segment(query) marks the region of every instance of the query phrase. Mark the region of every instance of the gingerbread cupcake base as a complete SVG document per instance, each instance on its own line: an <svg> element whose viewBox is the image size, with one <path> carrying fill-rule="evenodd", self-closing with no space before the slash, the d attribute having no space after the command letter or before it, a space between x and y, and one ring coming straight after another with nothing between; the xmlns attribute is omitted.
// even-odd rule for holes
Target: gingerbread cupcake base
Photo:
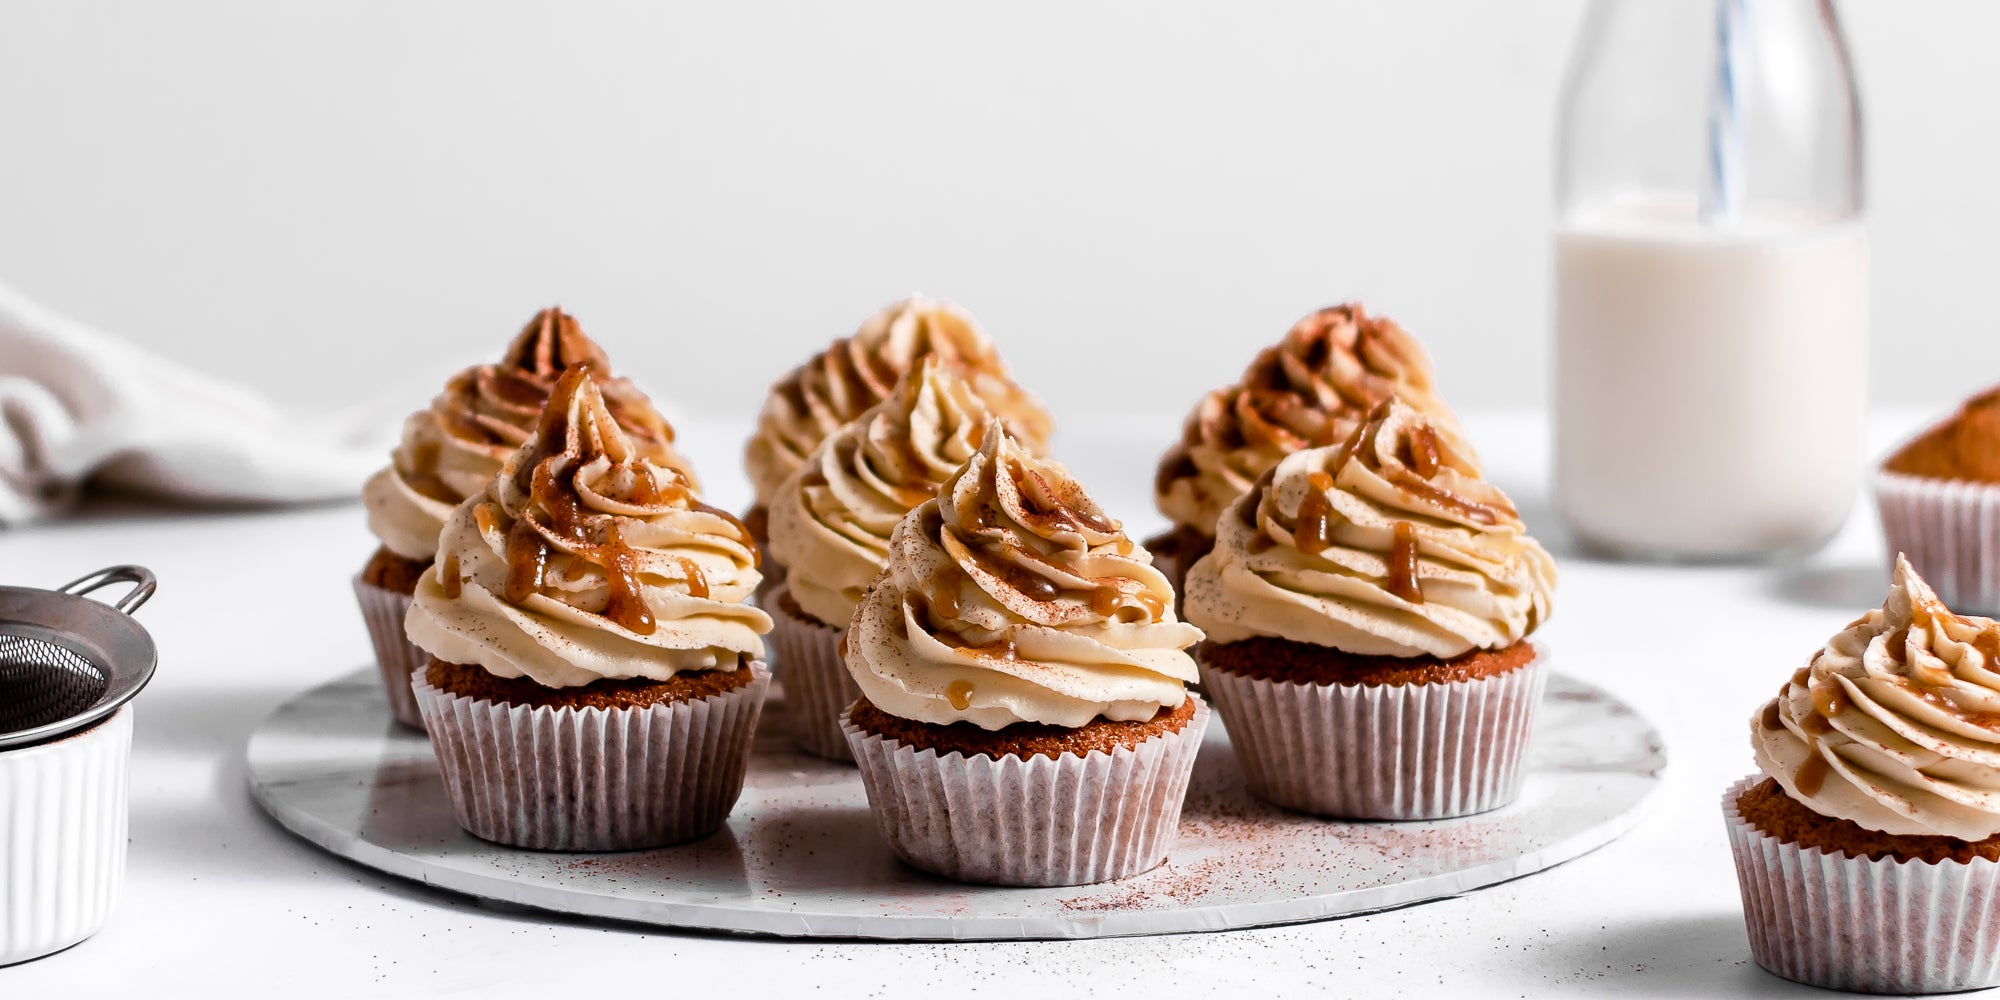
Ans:
<svg viewBox="0 0 2000 1000"><path fill-rule="evenodd" d="M784 689L794 743L808 753L831 760L852 762L853 755L839 723L842 715L861 695L839 652L843 631L806 615L791 597L789 589L781 586L765 606L774 622L769 645L785 666Z"/></svg>
<svg viewBox="0 0 2000 1000"><path fill-rule="evenodd" d="M956 749L919 748L856 723L874 709L862 700L842 718L842 726L855 756L877 825L895 854L914 867L963 882L1017 886L1070 886L1131 877L1163 864L1175 841L1184 797L1209 716L1207 705L1190 693L1187 714L1177 727L1160 726L1143 738L1111 749L967 755ZM1005 735L997 738L1027 750L1026 744Z"/></svg>
<svg viewBox="0 0 2000 1000"><path fill-rule="evenodd" d="M1224 719L1252 794L1281 807L1322 816L1357 819L1424 820L1463 816L1497 809L1517 799L1523 782L1526 748L1546 679L1546 653L1526 641L1510 651L1474 654L1448 661L1372 663L1386 658L1349 657L1324 649L1319 657L1281 656L1270 649L1259 663L1241 662L1253 640L1220 648L1209 644L1196 648L1205 690ZM1267 640L1287 648L1306 644Z"/></svg>
<svg viewBox="0 0 2000 1000"><path fill-rule="evenodd" d="M1805 845L1805 828L1766 831L1759 821L1786 828L1783 805L1755 799L1764 780L1760 775L1738 782L1725 793L1721 803L1738 876L1753 959L1772 974L1817 987L1855 992L1903 994L1952 992L2000 985L2000 923L1989 916L2000 903L2000 863L1979 855L1966 860L1903 860L1888 854L1873 858Z"/></svg>
<svg viewBox="0 0 2000 1000"><path fill-rule="evenodd" d="M416 583L429 564L417 564L381 550L355 579L353 585L376 658L391 715L401 724L421 730L424 724L410 688L411 677L429 662L429 654L408 641L403 625L413 598Z"/></svg>
<svg viewBox="0 0 2000 1000"><path fill-rule="evenodd" d="M456 819L469 833L497 843L544 850L601 851L653 848L696 839L722 827L741 792L754 730L770 677L760 661L737 668L749 677L690 677L681 682L612 682L608 688L550 689L544 704L512 704L479 687L468 687L450 671L416 673L410 684L434 746ZM492 677L497 684L529 683Z"/></svg>

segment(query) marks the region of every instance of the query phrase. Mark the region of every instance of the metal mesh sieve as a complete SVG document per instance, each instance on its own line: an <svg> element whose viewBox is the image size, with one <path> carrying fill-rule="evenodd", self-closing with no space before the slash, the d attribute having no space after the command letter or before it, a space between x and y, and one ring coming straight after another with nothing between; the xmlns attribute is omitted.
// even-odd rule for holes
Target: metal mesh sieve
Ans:
<svg viewBox="0 0 2000 1000"><path fill-rule="evenodd" d="M0 749L46 741L91 725L116 711L149 681L156 665L155 649L149 635L129 616L153 594L156 581L150 572L134 565L101 570L54 591L0 587ZM135 585L113 606L90 600L82 595L121 581Z"/></svg>

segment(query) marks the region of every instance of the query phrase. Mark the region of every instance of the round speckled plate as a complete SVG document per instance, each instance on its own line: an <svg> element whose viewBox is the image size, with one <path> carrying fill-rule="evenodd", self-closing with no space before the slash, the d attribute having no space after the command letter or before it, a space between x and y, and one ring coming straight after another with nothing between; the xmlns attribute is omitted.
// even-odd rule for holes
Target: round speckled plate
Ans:
<svg viewBox="0 0 2000 1000"><path fill-rule="evenodd" d="M1166 866L1126 881L1049 890L976 887L945 881L900 865L877 835L856 771L790 750L781 695L774 687L742 798L725 830L694 844L649 852L591 855L509 849L475 839L456 827L427 739L390 721L377 671L369 668L309 691L281 707L252 735L247 747L249 784L258 802L287 829L338 855L391 874L474 896L562 912L664 926L796 937L853 937L913 940L1071 938L1207 931L1325 919L1428 901L1537 872L1601 846L1632 827L1665 762L1661 738L1644 718L1599 689L1560 675L1551 676L1530 752L1530 775L1520 801L1502 810L1465 819L1407 824L1329 822L1268 807L1249 797L1219 719L1212 725L1192 781L1178 845Z"/></svg>

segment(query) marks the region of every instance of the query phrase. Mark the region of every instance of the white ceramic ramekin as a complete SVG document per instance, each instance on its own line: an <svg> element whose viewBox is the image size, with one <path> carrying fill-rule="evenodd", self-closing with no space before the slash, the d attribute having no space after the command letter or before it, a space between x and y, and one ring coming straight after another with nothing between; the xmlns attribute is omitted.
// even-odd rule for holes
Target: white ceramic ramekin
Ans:
<svg viewBox="0 0 2000 1000"><path fill-rule="evenodd" d="M128 819L127 788L133 711L128 706L90 729L47 742L0 751L0 966L46 956L83 941L103 926L122 886L126 863Z"/></svg>

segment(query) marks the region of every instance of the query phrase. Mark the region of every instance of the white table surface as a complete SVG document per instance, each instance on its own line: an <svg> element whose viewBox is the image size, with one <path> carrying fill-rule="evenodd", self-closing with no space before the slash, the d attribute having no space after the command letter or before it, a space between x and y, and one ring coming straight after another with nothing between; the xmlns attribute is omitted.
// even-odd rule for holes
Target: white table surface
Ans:
<svg viewBox="0 0 2000 1000"><path fill-rule="evenodd" d="M1718 804L1724 786L1752 770L1746 727L1754 710L1818 645L1887 591L1879 531L1864 496L1843 532L1823 553L1789 566L1671 568L1589 562L1575 555L1548 511L1546 423L1529 414L1480 414L1467 421L1475 445L1562 565L1554 617L1544 632L1560 669L1607 687L1645 712L1666 735L1671 767L1640 828L1612 846L1543 874L1419 907L1315 924L1217 934L1074 942L931 944L789 941L664 933L488 907L344 863L287 834L261 814L245 790L242 756L246 734L283 699L370 660L349 581L373 549L358 504L285 511L164 511L103 502L70 522L0 534L0 582L52 587L108 563L142 563L159 575L159 595L139 613L161 648L160 674L139 699L131 787L131 848L126 893L103 932L65 953L0 971L0 997L270 994L289 998L406 995L615 996L629 988L666 996L711 983L736 996L1035 995L1028 991L1086 984L1096 996L1200 996L1212 991L1397 997L1823 995L1764 974L1750 959ZM1057 450L1111 512L1140 537L1161 525L1149 502L1151 470L1176 418L1068 420ZM719 504L739 508L748 495L735 461L748 421L684 422L681 437ZM1870 427L1874 455L1915 425L1918 414L1880 414Z"/></svg>

